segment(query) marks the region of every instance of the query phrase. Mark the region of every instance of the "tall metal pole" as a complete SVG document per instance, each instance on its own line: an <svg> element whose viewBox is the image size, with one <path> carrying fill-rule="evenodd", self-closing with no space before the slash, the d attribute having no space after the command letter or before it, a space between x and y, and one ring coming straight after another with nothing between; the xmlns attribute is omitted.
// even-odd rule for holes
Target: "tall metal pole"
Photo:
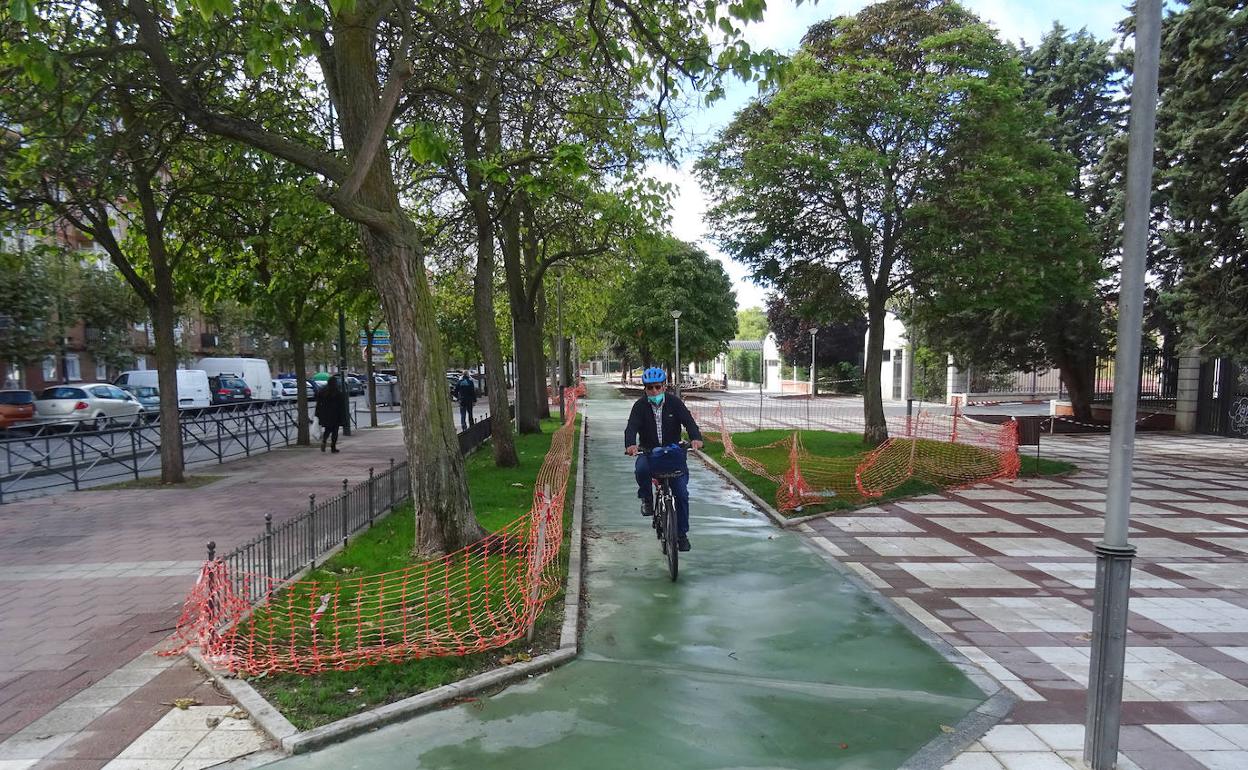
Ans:
<svg viewBox="0 0 1248 770"><path fill-rule="evenodd" d="M1162 0L1137 0L1136 15L1135 63L1132 90L1120 296L1105 524L1103 539L1096 547L1097 560L1095 601L1083 759L1094 770L1109 770L1115 766L1118 750L1131 566L1136 549L1127 542L1135 424L1138 398L1144 278L1149 227Z"/></svg>
<svg viewBox="0 0 1248 770"><path fill-rule="evenodd" d="M344 309L340 306L338 312L339 356L338 368L339 372L339 383L344 395L343 433L346 437L351 435L351 424L350 395L346 380L347 375L346 370L346 323Z"/></svg>
<svg viewBox="0 0 1248 770"><path fill-rule="evenodd" d="M811 339L811 357L810 380L810 395L813 399L816 393L815 356L815 344L817 328L810 329Z"/></svg>

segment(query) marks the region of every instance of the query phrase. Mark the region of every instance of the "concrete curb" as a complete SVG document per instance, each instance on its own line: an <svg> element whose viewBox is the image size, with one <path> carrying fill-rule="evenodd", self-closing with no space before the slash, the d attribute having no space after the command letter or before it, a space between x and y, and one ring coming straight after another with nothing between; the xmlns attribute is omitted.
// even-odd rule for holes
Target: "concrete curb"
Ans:
<svg viewBox="0 0 1248 770"><path fill-rule="evenodd" d="M585 565L583 532L585 489L584 484L588 418L582 414L569 560L568 580L565 589L565 613L558 650L529 660L501 667L310 730L301 732L246 681L216 670L204 660L197 649L191 647L185 654L246 711L259 728L275 741L286 754L299 754L341 741L358 734L444 706L453 700L540 674L574 659L578 655L581 598Z"/></svg>
<svg viewBox="0 0 1248 770"><path fill-rule="evenodd" d="M1019 699L984 670L966 658L944 639L894 603L891 599L837 559L802 536L801 542L825 561L846 581L858 589L961 672L985 694L986 700L951 727L951 731L933 738L902 764L899 770L938 770L1009 714ZM738 479L702 452L697 455L711 468L749 499L780 527L790 529L808 520L825 517L821 514L798 520L787 520Z"/></svg>

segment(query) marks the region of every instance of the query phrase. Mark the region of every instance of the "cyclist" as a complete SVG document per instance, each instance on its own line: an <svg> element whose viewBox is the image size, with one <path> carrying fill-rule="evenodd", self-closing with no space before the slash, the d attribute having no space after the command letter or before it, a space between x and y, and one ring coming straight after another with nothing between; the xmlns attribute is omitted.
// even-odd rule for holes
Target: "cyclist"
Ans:
<svg viewBox="0 0 1248 770"><path fill-rule="evenodd" d="M643 516L653 516L651 481L647 452L657 447L679 443L682 426L688 433L693 448L702 449L702 435L694 419L682 401L674 395L665 393L666 373L661 369L652 367L643 371L642 380L646 395L634 402L625 431L626 454L636 456L635 473ZM678 546L680 551L689 551L691 547L688 537L689 523L688 473L686 465L683 476L671 479L670 485L677 505L679 535Z"/></svg>

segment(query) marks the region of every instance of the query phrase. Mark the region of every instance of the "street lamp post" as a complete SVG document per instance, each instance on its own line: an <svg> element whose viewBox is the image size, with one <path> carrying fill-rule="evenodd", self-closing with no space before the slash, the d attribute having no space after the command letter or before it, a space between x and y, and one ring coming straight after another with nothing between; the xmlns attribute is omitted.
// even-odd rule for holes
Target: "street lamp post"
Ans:
<svg viewBox="0 0 1248 770"><path fill-rule="evenodd" d="M811 357L810 380L810 395L813 399L815 395L816 382L815 367L815 341L817 332L817 328L810 328L811 342Z"/></svg>
<svg viewBox="0 0 1248 770"><path fill-rule="evenodd" d="M1124 225L1118 327L1104 537L1096 547L1095 593L1083 759L1094 770L1108 770L1115 766L1118 753L1131 569L1136 548L1128 542L1135 424L1138 401L1142 314L1150 213L1162 0L1141 0L1136 5L1135 65L1131 100Z"/></svg>
<svg viewBox="0 0 1248 770"><path fill-rule="evenodd" d="M680 367L679 344L679 319L681 315L681 310L671 310L671 316L674 320L675 334L675 370L673 374L673 385L675 389L675 393L679 398L680 392Z"/></svg>
<svg viewBox="0 0 1248 770"><path fill-rule="evenodd" d="M351 436L351 418L350 393L347 382L346 322L344 309L340 307L338 311L338 330L339 342L338 347L339 359L338 363L339 375L339 382L344 397L343 436Z"/></svg>

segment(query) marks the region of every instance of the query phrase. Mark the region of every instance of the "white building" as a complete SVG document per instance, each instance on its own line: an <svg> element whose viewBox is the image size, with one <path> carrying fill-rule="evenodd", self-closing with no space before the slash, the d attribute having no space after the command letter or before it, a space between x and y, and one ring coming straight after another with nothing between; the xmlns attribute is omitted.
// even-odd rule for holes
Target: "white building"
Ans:
<svg viewBox="0 0 1248 770"><path fill-rule="evenodd" d="M883 348L880 375L880 386L883 399L887 401L904 401L912 397L913 355L904 325L896 315L888 311L885 318ZM869 339L869 329L864 338L864 351Z"/></svg>

